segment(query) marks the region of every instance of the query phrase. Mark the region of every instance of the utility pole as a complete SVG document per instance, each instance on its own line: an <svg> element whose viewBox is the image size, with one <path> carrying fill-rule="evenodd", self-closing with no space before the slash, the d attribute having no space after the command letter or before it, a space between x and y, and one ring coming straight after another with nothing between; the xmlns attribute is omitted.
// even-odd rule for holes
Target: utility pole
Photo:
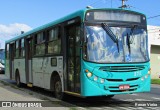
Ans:
<svg viewBox="0 0 160 110"><path fill-rule="evenodd" d="M124 6L125 2L124 4L125 0L122 0L122 6Z"/></svg>
<svg viewBox="0 0 160 110"><path fill-rule="evenodd" d="M122 2L122 6L118 7L121 8L127 8L127 5L125 5L125 1L128 1L126 0L121 0Z"/></svg>

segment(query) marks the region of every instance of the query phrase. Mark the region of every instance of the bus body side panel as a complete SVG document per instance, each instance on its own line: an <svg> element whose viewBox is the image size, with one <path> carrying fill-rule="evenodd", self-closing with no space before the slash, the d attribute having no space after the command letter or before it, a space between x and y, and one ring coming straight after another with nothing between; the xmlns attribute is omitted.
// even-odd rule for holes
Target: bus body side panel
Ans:
<svg viewBox="0 0 160 110"><path fill-rule="evenodd" d="M61 56L55 56L53 57L49 57L45 59L44 64L45 71L44 74L44 83L45 89L47 86L47 89L51 89L50 86L51 88L50 81L51 83L51 78L52 74L55 74L52 72L57 72L59 75L61 79L62 84L62 88L64 83L63 80L63 57ZM62 90L64 89L63 87Z"/></svg>
<svg viewBox="0 0 160 110"><path fill-rule="evenodd" d="M61 56L55 56L53 57L45 57L33 58L32 60L33 68L32 72L33 70L33 85L36 86L41 87L46 89L50 89L50 86L51 76L53 72L57 72L59 75L61 79L62 84L62 88L64 83L63 80L63 57ZM61 89L64 90L64 88Z"/></svg>
<svg viewBox="0 0 160 110"><path fill-rule="evenodd" d="M44 68L43 67L43 62L45 58L41 57L37 58L32 58L32 62L33 66L32 64L33 70L32 69L33 75L33 85L36 86L44 88L42 87L44 87L43 83L44 81L43 72L45 72Z"/></svg>
<svg viewBox="0 0 160 110"><path fill-rule="evenodd" d="M6 59L5 64L5 75L8 76L6 77L10 79L10 72L9 61L10 60Z"/></svg>
<svg viewBox="0 0 160 110"><path fill-rule="evenodd" d="M22 83L26 83L26 79L25 68L25 59L24 58L22 59L14 59L14 75L16 72L16 68L19 72L20 78L20 80Z"/></svg>

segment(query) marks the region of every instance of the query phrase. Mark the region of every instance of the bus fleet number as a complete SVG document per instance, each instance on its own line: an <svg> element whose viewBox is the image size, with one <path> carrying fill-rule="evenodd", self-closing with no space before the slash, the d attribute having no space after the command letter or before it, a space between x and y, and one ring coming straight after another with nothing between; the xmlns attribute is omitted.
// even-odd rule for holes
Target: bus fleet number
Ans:
<svg viewBox="0 0 160 110"><path fill-rule="evenodd" d="M135 72L134 73L134 77L138 77L142 75L143 74L139 71Z"/></svg>

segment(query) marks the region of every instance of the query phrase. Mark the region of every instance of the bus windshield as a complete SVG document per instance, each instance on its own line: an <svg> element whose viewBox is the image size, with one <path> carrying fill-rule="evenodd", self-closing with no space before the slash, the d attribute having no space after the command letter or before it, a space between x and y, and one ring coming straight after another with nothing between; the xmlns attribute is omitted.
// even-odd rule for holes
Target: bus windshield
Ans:
<svg viewBox="0 0 160 110"><path fill-rule="evenodd" d="M129 26L125 27L120 26L114 27L108 27L111 32L116 38L116 43L113 39L113 38L102 25L93 25L91 26L86 26L86 39L85 48L86 46L85 56L84 56L87 61L95 62L100 63L115 63L120 62L118 63L129 62L145 62L149 60L148 54L147 41L147 34L146 29L138 27L138 26Z"/></svg>

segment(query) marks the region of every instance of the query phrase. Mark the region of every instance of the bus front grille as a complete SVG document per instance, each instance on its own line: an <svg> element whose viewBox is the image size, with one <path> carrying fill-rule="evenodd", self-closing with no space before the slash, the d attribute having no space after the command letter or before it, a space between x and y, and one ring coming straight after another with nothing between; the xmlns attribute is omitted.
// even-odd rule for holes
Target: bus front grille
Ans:
<svg viewBox="0 0 160 110"><path fill-rule="evenodd" d="M146 68L143 66L103 66L105 67L100 67L99 70L109 72L129 72L140 71Z"/></svg>
<svg viewBox="0 0 160 110"><path fill-rule="evenodd" d="M110 90L110 92L123 92L134 91L138 89L130 89L128 90L124 90L126 91L120 90Z"/></svg>
<svg viewBox="0 0 160 110"><path fill-rule="evenodd" d="M136 77L138 78L134 78L124 79L105 79L108 81L113 82L117 82L130 81L134 81L139 79L141 77Z"/></svg>
<svg viewBox="0 0 160 110"><path fill-rule="evenodd" d="M140 77L136 78L130 78L125 81L131 81L138 80Z"/></svg>
<svg viewBox="0 0 160 110"><path fill-rule="evenodd" d="M106 79L107 81L118 82L122 82L124 80L120 79Z"/></svg>

